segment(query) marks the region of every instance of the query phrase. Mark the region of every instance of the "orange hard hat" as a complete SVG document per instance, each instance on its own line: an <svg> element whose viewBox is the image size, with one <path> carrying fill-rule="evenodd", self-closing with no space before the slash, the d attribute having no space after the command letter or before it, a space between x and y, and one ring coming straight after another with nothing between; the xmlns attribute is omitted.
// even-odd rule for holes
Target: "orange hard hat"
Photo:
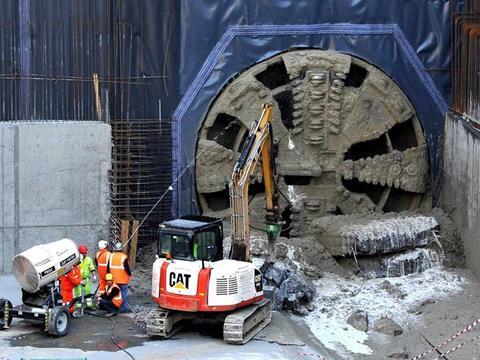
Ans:
<svg viewBox="0 0 480 360"><path fill-rule="evenodd" d="M81 254L85 254L84 255L88 253L88 249L87 246L82 244L82 246L81 244L78 248L78 250Z"/></svg>

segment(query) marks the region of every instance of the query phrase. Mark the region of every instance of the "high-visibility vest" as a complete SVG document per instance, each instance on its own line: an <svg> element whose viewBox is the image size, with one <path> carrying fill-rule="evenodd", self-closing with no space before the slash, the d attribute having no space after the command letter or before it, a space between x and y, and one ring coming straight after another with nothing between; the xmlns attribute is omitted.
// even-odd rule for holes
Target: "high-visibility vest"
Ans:
<svg viewBox="0 0 480 360"><path fill-rule="evenodd" d="M118 285L114 283L110 286L107 285L105 290L105 294L109 297L111 292L114 288L117 288L118 290L118 295L112 298L112 301L114 305L118 308L120 308L122 304L123 301L121 291Z"/></svg>
<svg viewBox="0 0 480 360"><path fill-rule="evenodd" d="M122 252L115 252L111 254L109 261L109 266L110 272L113 276L114 283L121 284L129 284L131 276L125 271L124 264L125 260L128 259L128 256Z"/></svg>
<svg viewBox="0 0 480 360"><path fill-rule="evenodd" d="M92 258L87 255L88 256L85 256L79 266L83 279L88 279L91 273L91 272L95 271L95 267Z"/></svg>
<svg viewBox="0 0 480 360"><path fill-rule="evenodd" d="M96 258L98 270L99 277L100 279L104 279L108 271L107 270L109 259L112 254L106 249L101 249L103 250L99 250L96 254Z"/></svg>

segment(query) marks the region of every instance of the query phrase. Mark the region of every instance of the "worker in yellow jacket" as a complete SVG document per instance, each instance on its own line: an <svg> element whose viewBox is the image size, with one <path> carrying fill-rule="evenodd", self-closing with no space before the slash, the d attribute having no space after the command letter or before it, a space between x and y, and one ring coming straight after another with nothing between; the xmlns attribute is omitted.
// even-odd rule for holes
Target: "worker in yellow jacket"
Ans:
<svg viewBox="0 0 480 360"><path fill-rule="evenodd" d="M100 309L107 311L106 316L111 316L116 315L119 311L123 302L121 290L119 286L114 282L113 276L110 272L105 275L105 284L106 282L105 291L101 296L98 305Z"/></svg>
<svg viewBox="0 0 480 360"><path fill-rule="evenodd" d="M93 276L93 280L96 281L96 274L94 262L92 258L88 254L88 249L86 245L80 245L78 249L80 254L81 262L79 266L83 280L85 281L84 285L80 285L76 286L74 290L75 297L80 297L82 294L82 286L84 286L85 290L85 296L90 295L92 290L92 283L90 277ZM94 308L92 296L86 299L86 306L90 308ZM77 303L77 307L81 307L81 304Z"/></svg>

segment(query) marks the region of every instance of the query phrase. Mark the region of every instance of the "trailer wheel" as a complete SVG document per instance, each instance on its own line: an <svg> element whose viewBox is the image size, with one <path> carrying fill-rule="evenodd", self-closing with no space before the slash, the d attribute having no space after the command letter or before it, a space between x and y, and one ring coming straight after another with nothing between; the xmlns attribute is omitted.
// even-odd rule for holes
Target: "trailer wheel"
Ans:
<svg viewBox="0 0 480 360"><path fill-rule="evenodd" d="M57 306L50 309L48 313L48 325L47 329L48 333L55 336L60 337L67 335L69 331L71 318L68 309L64 306Z"/></svg>
<svg viewBox="0 0 480 360"><path fill-rule="evenodd" d="M9 327L12 321L12 316L10 312L12 308L12 304L9 300L5 299L1 298L3 299L0 299L0 330L6 329L4 328L5 324ZM7 306L9 310L7 314L5 314L5 309Z"/></svg>

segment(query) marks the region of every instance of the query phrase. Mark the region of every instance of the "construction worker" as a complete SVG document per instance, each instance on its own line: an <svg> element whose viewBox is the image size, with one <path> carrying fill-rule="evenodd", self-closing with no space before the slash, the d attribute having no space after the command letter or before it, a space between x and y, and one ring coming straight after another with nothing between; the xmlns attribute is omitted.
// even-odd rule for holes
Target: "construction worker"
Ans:
<svg viewBox="0 0 480 360"><path fill-rule="evenodd" d="M108 251L107 246L108 244L106 240L100 240L98 243L98 247L99 249L96 254L95 259L95 264L96 264L100 282L98 291L99 297L104 293L106 284L105 279L106 274L109 272L107 269L109 259L112 253Z"/></svg>
<svg viewBox="0 0 480 360"><path fill-rule="evenodd" d="M108 264L108 267L113 277L114 282L119 285L120 289L121 289L123 302L119 312L121 313L130 311L127 299L128 285L130 281L131 277L131 272L129 266L128 257L123 251L123 246L120 242L116 242L114 246L114 251L110 257Z"/></svg>
<svg viewBox="0 0 480 360"><path fill-rule="evenodd" d="M94 262L90 256L88 256L88 250L87 246L82 244L78 248L80 255L81 262L79 266L83 280L85 281L85 285L79 285L74 288L74 294L76 298L82 296L82 286L84 286L84 295L86 296L91 294L92 283L89 276L93 275L93 280L96 281L96 275ZM93 299L90 297L86 299L86 306L93 309ZM76 306L78 308L83 305L78 303Z"/></svg>
<svg viewBox="0 0 480 360"><path fill-rule="evenodd" d="M111 273L107 273L104 279L106 284L105 291L101 296L98 304L100 309L107 311L107 315L111 316L117 314L123 302L122 299L122 294L120 288L113 280L113 276Z"/></svg>
<svg viewBox="0 0 480 360"><path fill-rule="evenodd" d="M69 312L71 313L75 310L74 306L70 306L73 299L73 291L74 287L83 283L84 283L81 273L80 268L76 265L74 265L69 272L65 274L59 278L60 282L60 287L63 305L69 306Z"/></svg>

